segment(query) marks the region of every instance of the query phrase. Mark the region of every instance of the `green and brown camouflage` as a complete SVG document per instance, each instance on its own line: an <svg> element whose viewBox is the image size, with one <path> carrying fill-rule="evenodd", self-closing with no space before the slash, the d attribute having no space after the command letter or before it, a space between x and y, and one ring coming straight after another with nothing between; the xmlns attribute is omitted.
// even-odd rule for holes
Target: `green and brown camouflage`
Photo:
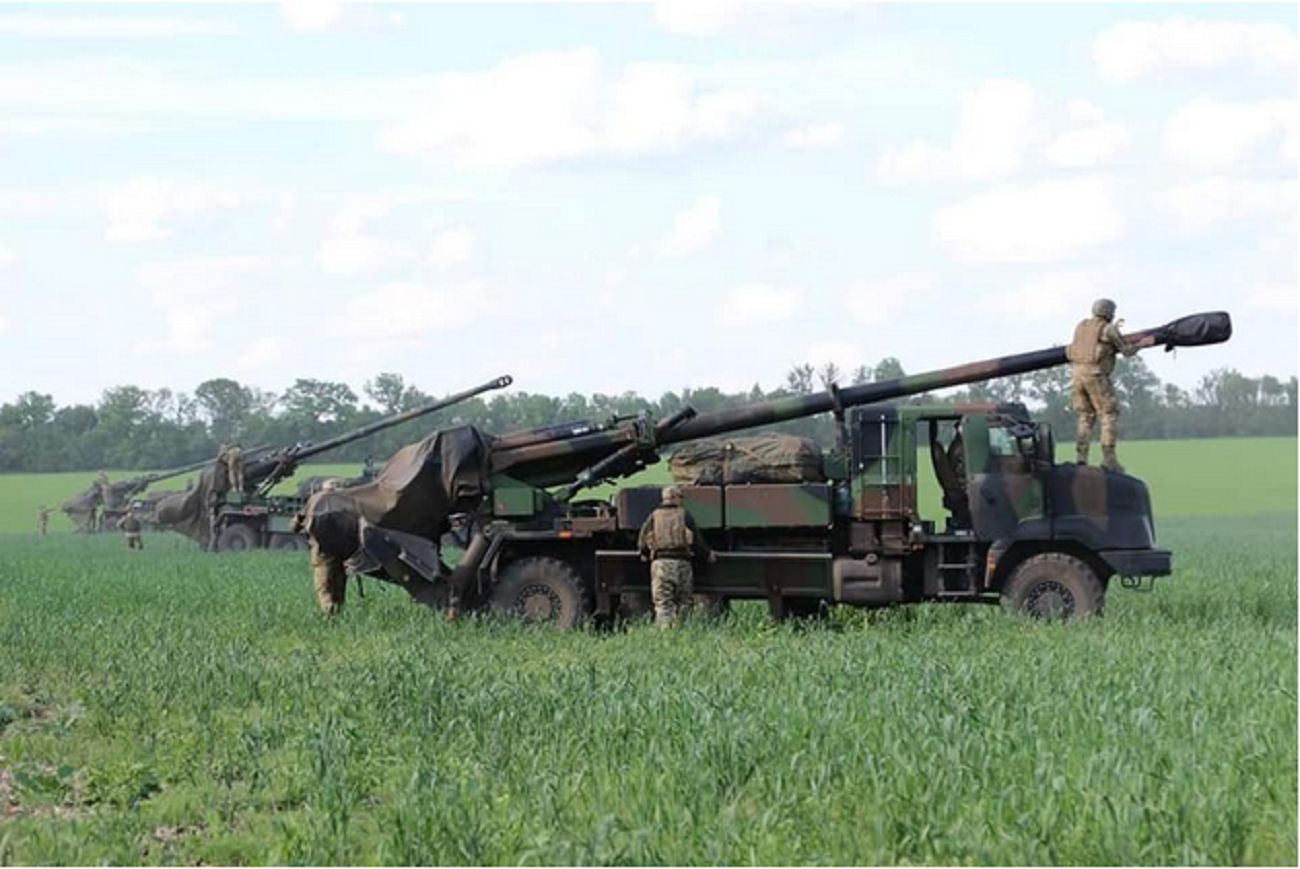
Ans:
<svg viewBox="0 0 1300 869"><path fill-rule="evenodd" d="M575 422L493 437L469 425L441 431L396 453L374 481L313 497L307 505L307 526L321 553L350 560L350 567L402 585L420 600L435 599L429 588L441 582L474 589L484 605L507 583L511 563L536 557L567 566L581 593L551 596L552 601L596 599L596 612L612 613L620 596L645 586L645 571L626 540L657 502L657 490L624 489L610 502L573 500L581 488L633 473L658 459L663 447L826 412L835 414L845 442L824 457L824 481L683 487L686 504L721 556L699 579L700 590L729 597L766 597L778 611L789 601L836 601L866 605L933 598L976 599L999 592L1013 565L1047 545L1085 565L1101 583L1111 575L1150 576L1169 572L1170 555L1154 549L1149 497L1141 480L1096 469L1054 466L1051 432L1033 423L1023 406L873 407L891 399L1067 364L1063 346L884 381L698 414L688 407L658 422L643 414L599 423ZM1215 312L1189 316L1129 337L1138 347L1186 347L1222 343L1232 335L1229 315ZM943 527L917 513L917 446L927 442L952 512ZM460 527L469 550L455 570L443 568L438 542ZM960 480L937 439L940 429L961 422ZM523 605L514 600L499 604L508 610ZM1070 602L1088 596L1077 588Z"/></svg>

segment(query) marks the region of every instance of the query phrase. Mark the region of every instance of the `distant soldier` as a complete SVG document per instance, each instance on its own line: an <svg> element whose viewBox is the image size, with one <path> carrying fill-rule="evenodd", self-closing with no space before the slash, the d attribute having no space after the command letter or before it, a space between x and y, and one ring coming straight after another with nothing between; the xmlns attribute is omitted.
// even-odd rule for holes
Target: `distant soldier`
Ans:
<svg viewBox="0 0 1300 869"><path fill-rule="evenodd" d="M682 492L676 485L662 489L661 502L639 530L638 545L642 560L650 562L651 588L656 623L662 628L672 627L689 611L693 603L693 557L703 557L712 563L716 558L682 504Z"/></svg>
<svg viewBox="0 0 1300 869"><path fill-rule="evenodd" d="M128 549L144 549L141 532L142 528L140 521L129 509L117 523L117 527L124 533Z"/></svg>
<svg viewBox="0 0 1300 869"><path fill-rule="evenodd" d="M38 515L38 527L40 536L45 537L48 532L48 527L51 511L47 506L43 505L39 508Z"/></svg>
<svg viewBox="0 0 1300 869"><path fill-rule="evenodd" d="M237 441L228 445L224 445L218 455L218 462L224 466L227 489L242 493L244 488L244 466L241 447Z"/></svg>
<svg viewBox="0 0 1300 869"><path fill-rule="evenodd" d="M95 486L99 494L101 504L106 507L111 506L111 485L109 480L105 471L101 469L98 474L95 480Z"/></svg>
<svg viewBox="0 0 1300 869"><path fill-rule="evenodd" d="M1072 363L1073 407L1077 415L1076 447L1078 464L1087 465L1093 428L1097 417L1101 418L1101 443L1104 468L1119 472L1124 471L1116 458L1119 406L1111 379L1117 354L1131 356L1151 341L1132 343L1119 330L1124 320L1115 320L1116 304L1111 300L1102 298L1092 305L1092 316L1080 322L1067 349L1067 359Z"/></svg>

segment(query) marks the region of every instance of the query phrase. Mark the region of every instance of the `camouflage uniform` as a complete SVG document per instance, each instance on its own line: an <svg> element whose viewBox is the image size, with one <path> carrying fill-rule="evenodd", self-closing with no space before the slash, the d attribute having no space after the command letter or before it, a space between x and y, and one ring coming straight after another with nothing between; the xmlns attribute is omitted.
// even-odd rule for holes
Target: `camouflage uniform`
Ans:
<svg viewBox="0 0 1300 869"><path fill-rule="evenodd" d="M638 539L638 547L644 559L650 559L651 587L656 623L662 628L671 627L690 611L693 604L693 567L691 559L694 555L713 556L694 522L681 504L681 492L676 486L663 489L662 503L642 525Z"/></svg>
<svg viewBox="0 0 1300 869"><path fill-rule="evenodd" d="M310 560L313 572L313 584L320 608L326 615L334 615L344 606L346 595L347 573L343 559L326 553L321 548L316 538L309 535ZM294 533L302 533L309 530L309 520L305 508L294 516L289 529Z"/></svg>
<svg viewBox="0 0 1300 869"><path fill-rule="evenodd" d="M1117 354L1131 356L1139 349L1123 336L1114 320L1114 303L1104 299L1093 305L1093 316L1079 322L1066 355L1072 364L1073 406L1077 416L1076 445L1078 464L1087 464L1093 427L1099 415L1101 420L1101 441L1104 467L1114 470L1122 470L1115 453L1118 436L1119 404L1111 380Z"/></svg>
<svg viewBox="0 0 1300 869"><path fill-rule="evenodd" d="M225 452L225 462L227 474L227 480L230 488L237 492L242 493L244 489L244 465L240 445L236 443L229 446Z"/></svg>
<svg viewBox="0 0 1300 869"><path fill-rule="evenodd" d="M42 537L47 535L50 515L51 511L48 507L43 506L39 509L38 516L38 525L39 533Z"/></svg>
<svg viewBox="0 0 1300 869"><path fill-rule="evenodd" d="M141 534L141 524L137 518L129 512L119 520L117 524L118 528L124 532L127 545L129 549L144 549Z"/></svg>

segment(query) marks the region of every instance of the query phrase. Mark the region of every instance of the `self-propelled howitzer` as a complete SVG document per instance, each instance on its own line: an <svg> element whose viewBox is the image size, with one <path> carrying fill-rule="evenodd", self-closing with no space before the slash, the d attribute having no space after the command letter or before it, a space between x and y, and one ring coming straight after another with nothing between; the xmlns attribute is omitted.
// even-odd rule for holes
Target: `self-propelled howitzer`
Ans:
<svg viewBox="0 0 1300 869"><path fill-rule="evenodd" d="M245 464L243 491L229 489L223 468L215 465L207 470L193 489L161 501L153 512L158 526L184 534L204 546L219 551L237 551L256 548L298 549L306 545L301 536L290 529L292 518L303 506L304 499L293 495L275 495L270 492L276 484L291 476L303 461L421 417L440 411L488 392L509 386L513 378L501 376L474 387L384 418L317 443L302 443L284 448Z"/></svg>
<svg viewBox="0 0 1300 869"><path fill-rule="evenodd" d="M154 483L177 477L200 470L211 463L211 458L173 469L145 474L109 484L106 491L97 482L93 483L84 491L62 503L61 509L76 526L79 531L91 531L109 529L127 512L131 499Z"/></svg>
<svg viewBox="0 0 1300 869"><path fill-rule="evenodd" d="M492 437L470 426L441 431L398 452L371 483L314 496L307 508L307 529L323 556L349 560L348 567L401 585L421 601L441 601L448 592L466 602L537 614L566 625L588 614L614 612L622 595L646 588L646 571L636 556L635 531L655 502L656 492L625 488L611 503L572 500L583 487L630 474L656 460L662 447L826 412L836 414L842 444L826 455L821 479L793 484L685 486L686 505L721 558L699 577L700 588L723 597L764 597L781 613L790 601L874 604L939 597L975 600L1005 591L1019 561L1049 551L1085 564L1101 588L1110 576L1160 576L1172 569L1170 553L1155 549L1146 484L1128 475L1054 463L1051 433L1018 405L929 408L926 414L875 405L896 398L1067 364L1064 347L1058 347L806 396L794 396L701 414L687 407L660 421L644 415L598 423L574 423ZM1128 336L1139 348L1199 346L1227 341L1232 323L1226 312L1196 314ZM945 530L919 514L916 495L918 430L924 430L947 503L957 505ZM466 549L455 571L444 567L437 542L449 531L463 532ZM1101 598L1080 579L1063 610L1089 612ZM957 473L949 454L960 453ZM964 432L955 448L952 431Z"/></svg>

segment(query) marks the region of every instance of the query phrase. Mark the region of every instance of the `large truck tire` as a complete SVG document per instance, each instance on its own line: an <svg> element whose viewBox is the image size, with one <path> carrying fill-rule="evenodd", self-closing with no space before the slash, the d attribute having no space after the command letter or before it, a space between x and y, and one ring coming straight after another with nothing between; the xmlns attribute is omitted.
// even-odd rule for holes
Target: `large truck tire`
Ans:
<svg viewBox="0 0 1300 869"><path fill-rule="evenodd" d="M1029 557L1015 567L1003 588L1001 598L1004 608L1013 612L1043 619L1064 619L1088 617L1102 614L1105 589L1100 579L1088 564L1075 556L1059 552L1046 552Z"/></svg>
<svg viewBox="0 0 1300 869"><path fill-rule="evenodd" d="M491 608L495 612L519 618L529 622L549 625L564 630L575 628L584 622L592 610L591 599L580 576L570 565L558 559L546 557L526 557L512 563L503 572L491 595Z"/></svg>
<svg viewBox="0 0 1300 869"><path fill-rule="evenodd" d="M307 541L301 535L285 533L276 533L271 536L270 548L274 550L289 551L295 551L306 550L308 547Z"/></svg>
<svg viewBox="0 0 1300 869"><path fill-rule="evenodd" d="M258 540L255 531L251 528L242 524L230 524L222 528L218 535L216 542L216 551L221 552L234 552L251 550L258 548Z"/></svg>

